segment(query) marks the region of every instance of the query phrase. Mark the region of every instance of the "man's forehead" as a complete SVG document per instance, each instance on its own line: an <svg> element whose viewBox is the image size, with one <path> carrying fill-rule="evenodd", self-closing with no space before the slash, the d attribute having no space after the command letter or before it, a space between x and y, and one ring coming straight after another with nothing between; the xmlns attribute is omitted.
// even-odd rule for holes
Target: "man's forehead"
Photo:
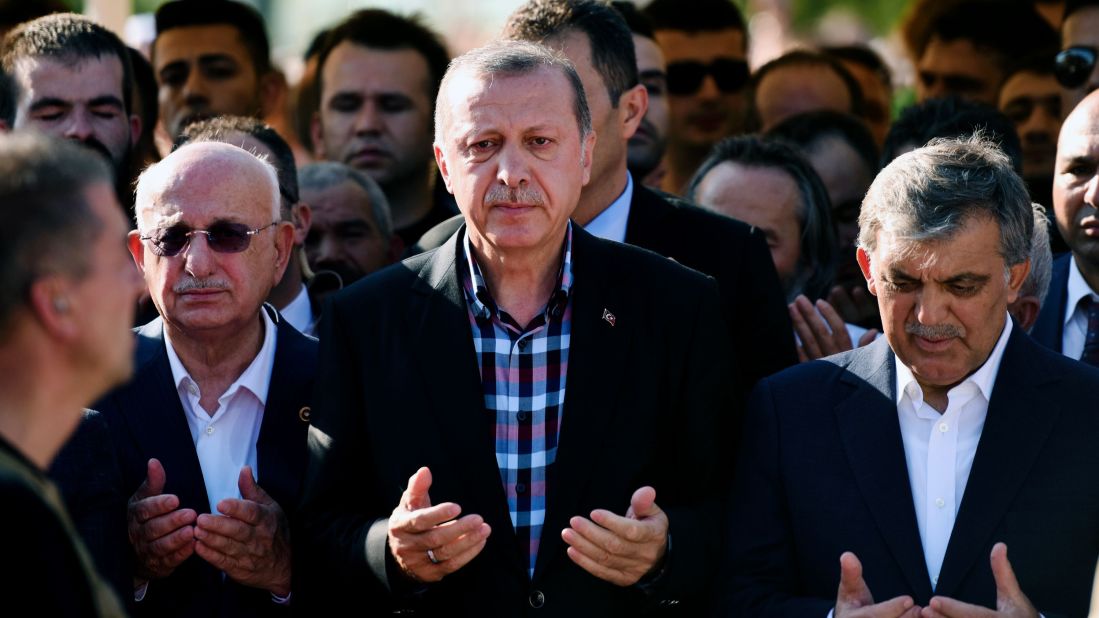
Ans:
<svg viewBox="0 0 1099 618"><path fill-rule="evenodd" d="M340 90L361 89L383 89L410 93L414 90L429 92L430 70L426 58L418 51L410 47L386 49L365 46L348 40L337 44L326 58L321 70L323 87L327 91L334 87Z"/></svg>
<svg viewBox="0 0 1099 618"><path fill-rule="evenodd" d="M159 34L154 41L153 61L158 68L170 62L186 59L192 59L204 55L215 54L232 56L244 62L249 61L248 52L241 34L237 28L229 24L203 24L176 27Z"/></svg>
<svg viewBox="0 0 1099 618"><path fill-rule="evenodd" d="M118 57L112 54L105 53L98 56L82 56L76 55L56 57L48 56L28 56L17 59L14 65L14 75L24 89L62 93L70 92L74 85L72 81L62 76L95 72L107 72L112 79L104 79L95 83L104 94L121 97L123 74L122 64Z"/></svg>

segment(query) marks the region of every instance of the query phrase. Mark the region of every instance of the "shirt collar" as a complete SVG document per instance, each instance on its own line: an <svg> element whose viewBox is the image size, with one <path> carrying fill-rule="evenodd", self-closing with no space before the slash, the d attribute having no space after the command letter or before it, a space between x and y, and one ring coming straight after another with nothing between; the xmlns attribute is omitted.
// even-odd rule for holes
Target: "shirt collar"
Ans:
<svg viewBox="0 0 1099 618"><path fill-rule="evenodd" d="M277 328L265 309L261 308L259 313L262 317L264 325L264 338L260 351L236 381L226 389L225 394L231 394L239 388L247 388L265 407L268 394L276 347ZM164 334L166 346L174 383L179 391L189 383L195 383L179 358L165 328Z"/></svg>
<svg viewBox="0 0 1099 618"><path fill-rule="evenodd" d="M597 237L618 242L625 242L630 206L632 201L633 187L632 175L627 172L627 182L624 190L615 200L584 227L586 231Z"/></svg>
<svg viewBox="0 0 1099 618"><path fill-rule="evenodd" d="M300 291L291 302L279 312L286 321L301 333L308 333L313 323L312 307L306 286L302 284Z"/></svg>
<svg viewBox="0 0 1099 618"><path fill-rule="evenodd" d="M1067 285L1067 296L1065 305L1064 322L1066 326L1076 313L1080 300L1089 296L1099 301L1099 296L1090 287L1084 278L1073 255L1070 259L1069 275Z"/></svg>
<svg viewBox="0 0 1099 618"><path fill-rule="evenodd" d="M468 234L463 237L463 253L468 265L468 278L463 277L467 300L475 316L479 318L490 318L498 309L484 280L471 247ZM546 306L547 320L551 317L559 317L563 314L573 282L572 265L572 220L567 223L563 249L563 259L558 275L558 283Z"/></svg>
<svg viewBox="0 0 1099 618"><path fill-rule="evenodd" d="M979 369L968 377L960 384L951 389L951 391L967 383L975 385L984 397L986 401L990 401L992 392L1005 349L1013 327L1012 320L1009 314L1005 320L1005 325L996 344L989 356ZM894 358L896 370L896 403L900 403L907 392L914 406L918 409L923 400L923 393L910 369L899 360L894 353Z"/></svg>

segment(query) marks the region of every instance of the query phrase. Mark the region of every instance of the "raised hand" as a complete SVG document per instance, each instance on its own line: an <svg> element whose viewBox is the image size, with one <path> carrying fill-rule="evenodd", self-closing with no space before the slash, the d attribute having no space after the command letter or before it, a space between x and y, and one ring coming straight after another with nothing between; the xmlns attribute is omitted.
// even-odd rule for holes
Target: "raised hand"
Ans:
<svg viewBox="0 0 1099 618"><path fill-rule="evenodd" d="M862 574L862 565L854 553L846 552L840 557L841 576L833 618L915 618L920 616L920 609L909 596L901 596L876 604Z"/></svg>
<svg viewBox="0 0 1099 618"><path fill-rule="evenodd" d="M165 470L157 459L150 459L147 464L147 477L128 501L127 510L128 536L136 557L135 586L150 580L168 576L194 552L194 527L197 514L193 509L179 509L179 498L173 494L162 494L166 480Z"/></svg>
<svg viewBox="0 0 1099 618"><path fill-rule="evenodd" d="M625 516L616 515L609 511L598 509L591 512L591 519L577 516L570 519L570 527L562 531L562 538L569 546L566 553L577 565L599 578L621 586L633 585L647 574L655 570L662 561L667 549L668 517L655 503L656 492L652 487L643 487L634 492Z"/></svg>
<svg viewBox="0 0 1099 618"><path fill-rule="evenodd" d="M931 599L928 607L923 609L922 617L928 618L1037 618L1039 614L1022 591L1007 556L1007 546L1003 543L995 543L990 556L991 567L997 591L997 609L993 610L983 607L965 603L950 598L936 596Z"/></svg>

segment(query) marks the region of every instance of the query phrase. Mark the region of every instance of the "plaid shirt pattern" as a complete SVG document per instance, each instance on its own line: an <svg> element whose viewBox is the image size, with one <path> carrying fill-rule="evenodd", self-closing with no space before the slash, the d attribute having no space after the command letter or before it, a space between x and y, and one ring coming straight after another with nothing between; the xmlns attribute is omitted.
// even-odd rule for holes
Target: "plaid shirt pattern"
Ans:
<svg viewBox="0 0 1099 618"><path fill-rule="evenodd" d="M532 578L547 505L547 483L553 469L565 396L571 321L571 288L572 284L571 251L572 230L570 221L567 228L558 283L545 308L525 329L493 301L466 236L463 245L468 267L461 270L474 344L480 372L486 411L494 415L495 454L507 498L511 521L528 565L528 575Z"/></svg>

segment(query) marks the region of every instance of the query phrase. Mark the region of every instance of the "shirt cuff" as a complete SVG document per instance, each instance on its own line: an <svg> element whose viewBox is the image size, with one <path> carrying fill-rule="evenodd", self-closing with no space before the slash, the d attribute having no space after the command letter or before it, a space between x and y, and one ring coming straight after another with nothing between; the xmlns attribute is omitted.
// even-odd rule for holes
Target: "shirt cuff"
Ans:
<svg viewBox="0 0 1099 618"><path fill-rule="evenodd" d="M135 602L141 602L145 598L149 584L149 582L146 582L141 585L135 588L133 593Z"/></svg>
<svg viewBox="0 0 1099 618"><path fill-rule="evenodd" d="M291 600L292 594L291 590L285 597L281 597L274 593L270 593L272 602L278 605L289 605Z"/></svg>

